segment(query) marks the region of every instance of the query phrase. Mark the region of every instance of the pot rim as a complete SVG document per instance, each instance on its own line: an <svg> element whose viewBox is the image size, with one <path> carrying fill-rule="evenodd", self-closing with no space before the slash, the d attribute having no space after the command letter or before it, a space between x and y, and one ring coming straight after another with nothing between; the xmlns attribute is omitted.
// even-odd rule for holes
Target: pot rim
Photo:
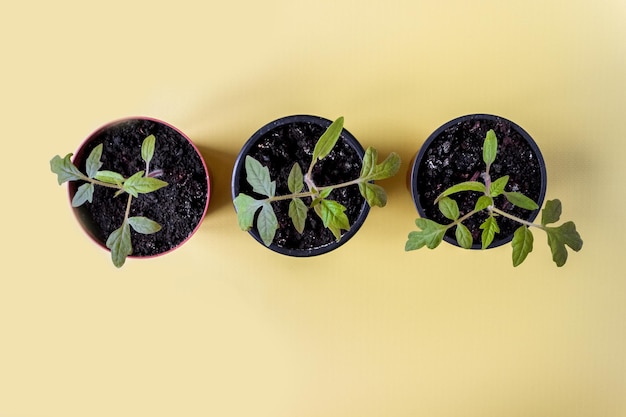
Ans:
<svg viewBox="0 0 626 417"><path fill-rule="evenodd" d="M239 183L244 170L245 157L253 146L268 132L277 127L298 122L307 122L319 125L326 129L332 122L331 120L318 116L306 114L298 114L281 117L266 124L256 131L244 144L236 158L231 179L231 194L233 202L239 192ZM344 244L353 237L363 224L369 212L370 208L366 200L361 207L359 214L348 231L344 233L339 241L334 241L323 246L317 247L310 249L293 249L279 246L272 242L269 246L265 245L255 227L251 228L248 232L253 238L263 246L277 253L293 257L311 257L321 255L336 249ZM365 153L364 149L360 143L348 130L344 128L341 135L354 150L362 161Z"/></svg>
<svg viewBox="0 0 626 417"><path fill-rule="evenodd" d="M146 116L130 116L115 119L102 125L94 130L81 142L72 158L72 162L76 164L76 161L86 157L83 153L86 146L100 134L108 129L119 124L132 121L150 121L168 127L177 133L190 144L201 161L207 186L207 196L202 215L194 228L185 239L175 246L165 251L149 255L141 255L131 254L127 258L140 259L149 259L159 257L167 254L177 249L185 244L199 229L207 213L211 194L211 182L209 172L205 161L199 149L187 135L179 129L166 121L154 117ZM103 242L94 235L91 230L79 217L77 208L71 206L71 201L74 195L71 184L68 184L67 190L70 204L74 216L87 236L98 246L110 253L110 249L106 247L106 242Z"/></svg>
<svg viewBox="0 0 626 417"><path fill-rule="evenodd" d="M531 212L527 218L527 220L532 222L540 212L545 197L547 185L547 174L545 161L537 144L527 131L516 123L504 117L492 114L484 113L473 113L464 115L453 119L445 123L440 126L430 134L414 158L411 169L410 182L410 188L413 201L420 217L427 218L420 202L420 198L416 186L419 174L419 167L424 156L433 141L435 141L441 133L450 127L467 120L478 119L493 121L503 121L509 124L513 129L517 131L528 144L538 160L540 171L541 180L540 191L537 203L539 208ZM493 248L507 244L512 240L513 234L507 236L496 238L487 249ZM459 246L457 241L444 234L444 241L454 245ZM480 244L474 243L470 249L482 249Z"/></svg>

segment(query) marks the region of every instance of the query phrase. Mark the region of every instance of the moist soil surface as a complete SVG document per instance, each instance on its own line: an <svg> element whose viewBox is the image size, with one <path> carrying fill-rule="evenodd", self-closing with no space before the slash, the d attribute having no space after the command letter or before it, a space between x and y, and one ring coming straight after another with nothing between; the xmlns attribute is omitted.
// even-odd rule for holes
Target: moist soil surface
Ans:
<svg viewBox="0 0 626 417"><path fill-rule="evenodd" d="M162 174L157 177L167 182L167 186L149 194L140 194L138 198L133 198L129 216L145 216L159 223L163 229L151 235L140 234L131 229L131 240L133 248L133 256L149 256L164 253L178 246L187 239L201 221L208 198L208 185L203 163L195 149L184 136L170 127L152 120L134 119L115 124L97 132L90 142L78 153L76 160L82 155L85 159L96 145L103 144L102 165L101 170L109 170L117 172L127 178L139 171L147 169L141 157L141 146L144 139L152 133L156 138L155 152L150 164L150 171L161 170ZM79 217L89 225L94 238L104 245L110 233L121 226L129 194L123 194L115 198L116 189L96 186L92 203L87 203L76 209ZM72 182L70 186L71 196L82 182ZM82 172L85 172L85 161L74 161Z"/></svg>
<svg viewBox="0 0 626 417"><path fill-rule="evenodd" d="M247 153L269 169L271 179L276 181L276 195L290 194L288 187L287 180L294 163L298 162L304 174L308 170L312 157L314 146L326 128L314 123L306 122L295 122L275 127L259 138ZM313 209L309 209L304 231L301 235L293 225L288 213L290 199L271 203L280 225L272 244L285 249L307 251L324 247L335 242L336 238L324 225ZM358 178L360 174L361 158L355 149L351 147L343 134L328 156L316 163L312 173L313 182L318 186L338 184ZM347 208L346 214L352 226L366 203L356 185L333 190L328 198L338 202ZM244 193L258 199L266 198L253 192L251 187L246 180L245 167L236 185L235 194ZM304 203L310 206L311 198L303 198ZM255 227L250 231L258 237L258 232Z"/></svg>
<svg viewBox="0 0 626 417"><path fill-rule="evenodd" d="M484 139L488 130L493 128L498 139L498 153L490 171L492 181L505 175L511 176L505 191L515 191L520 192L537 202L541 195L542 179L539 159L522 135L507 121L502 119L488 120L477 118L470 118L453 125L441 132L432 142L425 154L418 168L417 194L425 216L441 224L447 224L451 221L443 216L434 200L448 187L461 182L474 180L484 182L481 175L485 170L482 151ZM494 202L497 207L520 218L530 220L534 219L539 211L526 210L515 206L508 202L504 196L498 196ZM481 247L481 231L479 227L487 218L488 214L484 210L463 222L471 231L475 247ZM450 196L458 203L461 216L471 211L481 193L475 192L463 192ZM496 235L493 246L508 239L521 224L505 218L497 217L500 233ZM446 235L447 241L457 243L454 234L456 228L450 228Z"/></svg>

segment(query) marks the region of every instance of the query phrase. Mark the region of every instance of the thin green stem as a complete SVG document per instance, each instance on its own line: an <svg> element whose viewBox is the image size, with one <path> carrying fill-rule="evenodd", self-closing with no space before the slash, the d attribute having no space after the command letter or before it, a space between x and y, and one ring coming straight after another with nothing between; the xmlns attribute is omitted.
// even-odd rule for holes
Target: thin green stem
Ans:
<svg viewBox="0 0 626 417"><path fill-rule="evenodd" d="M327 186L317 187L310 181L305 181L310 188L315 188L318 192L310 191L306 191L304 192L285 195L276 196L265 199L264 201L272 202L297 198L315 197L317 195L322 191L330 189L337 189L346 187L352 185L356 185L367 180L368 179L358 178L357 179L349 181L335 185Z"/></svg>
<svg viewBox="0 0 626 417"><path fill-rule="evenodd" d="M128 220L130 213L131 204L132 198L133 198L131 194L128 194L128 199L126 208L125 212L124 223Z"/></svg>
<svg viewBox="0 0 626 417"><path fill-rule="evenodd" d="M105 187L121 190L124 188L115 184L108 183L91 178L88 177L84 175L82 175L81 180L92 183L93 184Z"/></svg>
<svg viewBox="0 0 626 417"><path fill-rule="evenodd" d="M481 211L482 210L472 210L463 216L459 218L451 223L446 225L446 230L451 228L466 220L475 214Z"/></svg>
<svg viewBox="0 0 626 417"><path fill-rule="evenodd" d="M488 210L501 216L512 220L529 227L535 227L540 229L544 229L544 226L527 221L497 208L493 206L489 206Z"/></svg>

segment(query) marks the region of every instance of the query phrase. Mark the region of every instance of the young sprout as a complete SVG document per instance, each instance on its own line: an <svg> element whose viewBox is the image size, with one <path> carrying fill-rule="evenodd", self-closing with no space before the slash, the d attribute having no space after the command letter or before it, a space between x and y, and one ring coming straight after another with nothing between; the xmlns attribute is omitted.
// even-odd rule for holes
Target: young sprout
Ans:
<svg viewBox="0 0 626 417"><path fill-rule="evenodd" d="M397 173L401 162L398 154L392 153L381 163L377 163L378 155L374 148L368 148L365 153L359 177L353 180L338 184L320 186L314 182L312 175L315 164L330 154L341 135L344 118L340 117L331 124L319 139L314 148L310 165L304 172L297 162L291 168L287 183L290 194L284 195L276 195L276 182L270 178L269 169L248 155L245 160L246 179L255 192L267 198L257 199L243 193L238 194L234 200L239 225L242 230L247 231L253 226L256 213L260 210L255 223L263 243L268 247L273 241L279 224L271 203L282 200L290 200L288 213L294 227L299 233L303 233L309 209L313 209L317 216L321 218L324 226L332 232L337 241L341 240L342 230L350 230L350 224L343 205L329 198L333 190L354 185L358 186L361 194L371 206L385 207L388 198L383 188L372 181L390 178Z"/></svg>
<svg viewBox="0 0 626 417"><path fill-rule="evenodd" d="M533 249L533 235L530 228L542 229L546 234L554 262L559 267L565 265L568 255L566 245L575 251L580 251L583 243L574 223L569 221L559 226L547 226L559 221L562 209L559 199L547 201L542 211L541 224L536 224L514 216L497 207L494 203L495 198L502 195L512 204L527 210L537 210L539 205L521 192L505 191L509 178L508 174L493 180L490 175L490 169L496 158L498 143L494 130L488 130L483 147L483 160L486 166L482 176L484 182L468 181L451 186L440 194L435 201L441 212L451 223L443 225L429 219L417 218L416 224L420 230L411 232L405 246L406 251L419 249L425 246L431 249L436 248L441 242L447 230L454 228L456 241L462 248L469 249L473 243L472 235L463 222L472 216L484 210L488 212L488 218L480 225L482 249L487 248L492 242L496 233L499 233L498 217L505 217L520 224L512 240L512 254L513 266L519 266ZM474 209L461 216L457 202L449 197L455 193L471 191L482 193L475 203Z"/></svg>
<svg viewBox="0 0 626 417"><path fill-rule="evenodd" d="M103 164L101 160L103 145L99 144L91 152L86 162L86 172L82 173L71 161L71 153L62 158L57 155L50 162L52 172L57 174L59 185L69 181L80 181L84 182L78 189L73 198L71 203L73 207L78 207L87 202L91 203L96 186L106 187L116 189L115 197L125 193L128 195L125 213L121 226L110 234L105 245L110 249L113 263L118 268L124 265L126 259L133 251L131 240L131 228L135 231L142 234L149 234L157 232L161 229L161 225L154 221L143 216L136 216L130 217L131 202L141 194L147 194L168 185L165 181L155 178L160 171L149 171L151 161L154 155L156 139L154 135L150 135L144 139L141 149L141 156L146 165L146 169L138 172L127 178L116 172L105 170L100 170Z"/></svg>

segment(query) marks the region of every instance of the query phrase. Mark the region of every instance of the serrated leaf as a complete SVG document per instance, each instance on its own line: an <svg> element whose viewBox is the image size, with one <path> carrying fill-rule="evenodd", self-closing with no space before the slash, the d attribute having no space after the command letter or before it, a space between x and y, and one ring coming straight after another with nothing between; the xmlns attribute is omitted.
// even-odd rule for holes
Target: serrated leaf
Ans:
<svg viewBox="0 0 626 417"><path fill-rule="evenodd" d="M250 229L253 226L255 213L262 205L262 201L257 200L245 194L241 193L233 200L237 214L238 223L241 230L246 231Z"/></svg>
<svg viewBox="0 0 626 417"><path fill-rule="evenodd" d="M155 150L155 146L156 138L152 133L151 135L147 136L142 143L141 151L141 155L146 164L148 165L153 157Z"/></svg>
<svg viewBox="0 0 626 417"><path fill-rule="evenodd" d="M304 187L304 181L303 174L301 168L298 163L294 163L290 172L288 179L288 188L290 192L295 194L301 192Z"/></svg>
<svg viewBox="0 0 626 417"><path fill-rule="evenodd" d="M94 190L95 186L91 183L85 183L80 186L77 190L73 198L71 203L72 207L78 207L87 202L92 202Z"/></svg>
<svg viewBox="0 0 626 417"><path fill-rule="evenodd" d="M437 198L434 202L438 202L441 198L446 197L459 192L470 191L482 192L484 193L486 189L484 184L480 182L474 181L468 181L466 182L462 182L452 186L442 192Z"/></svg>
<svg viewBox="0 0 626 417"><path fill-rule="evenodd" d="M483 159L487 166L488 167L495 161L497 153L497 149L498 145L496 135L493 129L492 129L487 132L485 140L483 146Z"/></svg>
<svg viewBox="0 0 626 417"><path fill-rule="evenodd" d="M151 177L143 177L144 171L140 171L126 180L123 185L123 190L135 197L139 194L144 194L156 191L157 190L168 185L167 182Z"/></svg>
<svg viewBox="0 0 626 417"><path fill-rule="evenodd" d="M482 249L487 249L493 241L496 233L500 233L500 230L496 220L493 216L489 216L480 226L480 229L483 230L481 237L482 245Z"/></svg>
<svg viewBox="0 0 626 417"><path fill-rule="evenodd" d="M436 248L442 241L448 227L437 223L429 219L422 218L418 218L415 222L417 226L420 230L409 233L407 241L405 245L405 251L417 250L425 246L431 249Z"/></svg>
<svg viewBox="0 0 626 417"><path fill-rule="evenodd" d="M308 208L304 202L299 198L295 198L290 201L289 210L289 215L296 230L301 234L303 233L308 213Z"/></svg>
<svg viewBox="0 0 626 417"><path fill-rule="evenodd" d="M518 192L504 192L506 199L511 203L518 207L529 210L535 210L539 208L536 202L522 193Z"/></svg>
<svg viewBox="0 0 626 417"><path fill-rule="evenodd" d="M130 235L130 228L128 223L124 222L122 226L111 233L106 242L106 245L111 251L112 260L114 265L119 268L124 265L127 256L132 255L132 247Z"/></svg>
<svg viewBox="0 0 626 417"><path fill-rule="evenodd" d="M466 249L470 249L473 244L473 238L470 231L466 226L461 223L458 223L455 231L455 235L457 242L462 248Z"/></svg>
<svg viewBox="0 0 626 417"><path fill-rule="evenodd" d="M129 217L127 220L130 226L137 232L143 234L150 234L158 232L162 228L160 224L146 217L140 216L133 217Z"/></svg>
<svg viewBox="0 0 626 417"><path fill-rule="evenodd" d="M359 190L361 194L366 200L370 207L378 206L379 207L384 207L387 202L387 195L384 189L380 186L372 183L367 182L365 183L359 183Z"/></svg>
<svg viewBox="0 0 626 417"><path fill-rule="evenodd" d="M338 240L341 238L341 230L350 230L350 225L349 220L345 212L347 208L335 201L331 200L321 200L319 205L316 207L316 211L322 220L324 226L330 229Z"/></svg>
<svg viewBox="0 0 626 417"><path fill-rule="evenodd" d="M377 165L376 174L372 179L377 180L381 180L392 177L397 174L401 165L401 159L398 153L392 152L388 156L384 161Z"/></svg>
<svg viewBox="0 0 626 417"><path fill-rule="evenodd" d="M495 198L503 193L506 186L509 180L509 176L505 174L505 176L499 178L492 182L490 186L490 196Z"/></svg>
<svg viewBox="0 0 626 417"><path fill-rule="evenodd" d="M545 226L545 225L557 222L560 218L562 211L562 206L560 200L556 199L547 201L542 211L542 217L541 224Z"/></svg>
<svg viewBox="0 0 626 417"><path fill-rule="evenodd" d="M533 249L533 240L534 242L533 234L527 226L521 226L514 232L514 236L512 240L512 256L513 266L515 267L521 264L525 260L527 256Z"/></svg>
<svg viewBox="0 0 626 417"><path fill-rule="evenodd" d="M257 229L261 238L266 246L270 246L274 239L276 231L278 228L278 223L277 218L271 205L272 204L268 202L263 202L261 210L257 219Z"/></svg>
<svg viewBox="0 0 626 417"><path fill-rule="evenodd" d="M98 180L107 183L116 185L121 186L126 179L120 174L116 172L104 170L96 173L94 177Z"/></svg>
<svg viewBox="0 0 626 417"><path fill-rule="evenodd" d="M93 149L87 159L86 164L86 173L89 178L94 178L98 171L102 166L101 157L103 149L103 144L99 144Z"/></svg>
<svg viewBox="0 0 626 417"><path fill-rule="evenodd" d="M380 180L392 177L398 172L401 162L399 155L393 151L382 163L378 164L377 162L378 154L376 148L369 147L366 151L363 160L363 164L361 170L360 177L363 181Z"/></svg>
<svg viewBox="0 0 626 417"><path fill-rule="evenodd" d="M343 129L343 117L341 117L336 120L330 124L326 130L319 139L315 145L313 152L312 165L316 161L324 158L332 151L340 136Z"/></svg>
<svg viewBox="0 0 626 417"><path fill-rule="evenodd" d="M478 198L474 210L477 211L483 210L487 208L488 207L493 205L493 200L490 196L483 195Z"/></svg>
<svg viewBox="0 0 626 417"><path fill-rule="evenodd" d="M575 251L581 250L583 243L574 223L570 221L565 223L558 227L547 227L545 228L548 238L548 243L551 249L553 260L559 268L566 263L568 255L566 245Z"/></svg>
<svg viewBox="0 0 626 417"><path fill-rule="evenodd" d="M60 185L68 181L73 181L85 178L84 176L78 169L71 161L71 153L62 158L57 155L51 159L50 163L51 171L57 175L58 184Z"/></svg>
<svg viewBox="0 0 626 417"><path fill-rule="evenodd" d="M262 195L269 197L273 197L275 194L276 185L275 181L271 181L269 169L250 156L246 156L245 162L245 166L247 178L247 182L253 187L253 191Z"/></svg>

